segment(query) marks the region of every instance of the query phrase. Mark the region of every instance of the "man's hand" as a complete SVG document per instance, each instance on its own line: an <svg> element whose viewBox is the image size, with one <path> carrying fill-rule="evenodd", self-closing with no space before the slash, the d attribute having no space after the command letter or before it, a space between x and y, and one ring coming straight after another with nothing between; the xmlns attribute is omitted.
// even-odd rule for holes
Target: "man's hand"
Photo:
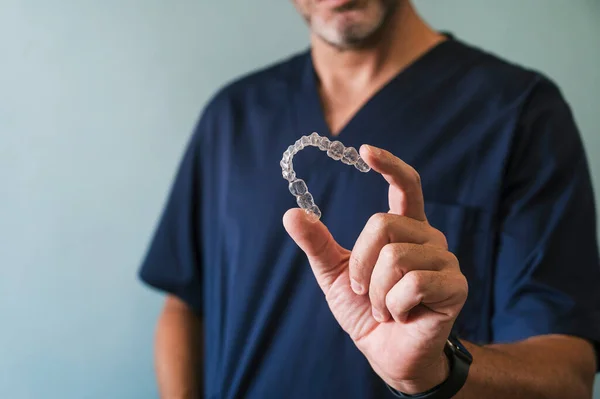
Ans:
<svg viewBox="0 0 600 399"><path fill-rule="evenodd" d="M300 209L289 210L283 218L286 230L307 256L317 280L324 292L330 308L342 328L347 332L381 378L392 387L407 394L423 392L444 381L448 374L448 365L443 349L452 327L467 297L468 285L455 256L448 251L445 235L428 224L424 209L424 203L419 176L413 168L388 152L364 145L360 151L362 158L389 183L389 212L375 215L369 220L351 251L340 246L321 222L311 223Z"/></svg>

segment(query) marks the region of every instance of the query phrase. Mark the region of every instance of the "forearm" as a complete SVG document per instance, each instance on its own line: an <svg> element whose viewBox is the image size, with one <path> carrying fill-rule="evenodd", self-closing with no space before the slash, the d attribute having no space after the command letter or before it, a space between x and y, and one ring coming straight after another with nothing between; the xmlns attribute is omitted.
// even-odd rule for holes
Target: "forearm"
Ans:
<svg viewBox="0 0 600 399"><path fill-rule="evenodd" d="M168 298L158 322L155 345L155 366L161 399L191 399L200 398L202 386L201 376L202 358L201 354L202 348L202 331L199 319L182 303L174 298Z"/></svg>
<svg viewBox="0 0 600 399"><path fill-rule="evenodd" d="M567 337L549 336L532 339L514 344L492 345L482 347L467 343L464 344L474 357L467 382L456 398L461 399L483 398L490 399L520 398L533 399L537 398L550 399L576 399L591 398L595 367L595 361L591 344L585 341Z"/></svg>

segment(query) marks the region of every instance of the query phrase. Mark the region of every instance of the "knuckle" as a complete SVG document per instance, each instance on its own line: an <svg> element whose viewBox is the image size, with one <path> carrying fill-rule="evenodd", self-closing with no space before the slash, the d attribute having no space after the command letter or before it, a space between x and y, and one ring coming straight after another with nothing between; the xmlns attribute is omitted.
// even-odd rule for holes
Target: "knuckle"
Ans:
<svg viewBox="0 0 600 399"><path fill-rule="evenodd" d="M399 243L393 243L391 244L386 244L382 249L380 253L381 263L394 275L396 279L400 279L405 272L406 264L405 260L408 256L412 248L411 244Z"/></svg>
<svg viewBox="0 0 600 399"><path fill-rule="evenodd" d="M467 278L461 272L460 276L459 283L460 290L459 291L460 298L464 301L467 299L469 292L469 286Z"/></svg>
<svg viewBox="0 0 600 399"><path fill-rule="evenodd" d="M459 268L459 261L455 254L449 251L444 251L444 263L446 267L450 267Z"/></svg>
<svg viewBox="0 0 600 399"><path fill-rule="evenodd" d="M386 266L395 265L401 256L401 250L399 245L391 244L387 244L380 250L380 255L382 262L386 264Z"/></svg>
<svg viewBox="0 0 600 399"><path fill-rule="evenodd" d="M414 169L412 169L410 175L410 180L413 185L420 187L421 185L421 177L419 173Z"/></svg>
<svg viewBox="0 0 600 399"><path fill-rule="evenodd" d="M467 300L469 291L468 282L465 276L460 273L453 282L454 284L454 290L453 294L456 299L454 300L457 302L450 315L453 317L457 317L460 313L463 307Z"/></svg>
<svg viewBox="0 0 600 399"><path fill-rule="evenodd" d="M444 233L437 229L432 226L429 226L430 230L429 229L429 234L431 238L430 242L445 249L449 248L448 247L448 244L446 235Z"/></svg>
<svg viewBox="0 0 600 399"><path fill-rule="evenodd" d="M388 223L388 215L385 213L376 213L369 218L368 225L374 230L380 230L385 229Z"/></svg>
<svg viewBox="0 0 600 399"><path fill-rule="evenodd" d="M438 230L436 230L437 232L437 239L442 247L445 249L449 248L448 247L448 243L447 238L445 234Z"/></svg>
<svg viewBox="0 0 600 399"><path fill-rule="evenodd" d="M404 279L407 279L406 283L408 287L409 290L414 293L420 292L422 290L424 282L423 275L417 271L412 271L407 273L404 277Z"/></svg>

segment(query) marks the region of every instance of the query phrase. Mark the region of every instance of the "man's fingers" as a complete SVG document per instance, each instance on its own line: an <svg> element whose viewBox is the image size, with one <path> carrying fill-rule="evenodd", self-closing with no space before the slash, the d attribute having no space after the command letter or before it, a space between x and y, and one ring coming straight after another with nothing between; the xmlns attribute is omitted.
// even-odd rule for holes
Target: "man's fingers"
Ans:
<svg viewBox="0 0 600 399"><path fill-rule="evenodd" d="M389 199L390 211L393 213L410 217L422 221L426 221L426 217L424 209L424 202L420 177L416 170L389 152L372 146L364 145L360 147L360 155L371 168L382 175L390 185Z"/></svg>
<svg viewBox="0 0 600 399"><path fill-rule="evenodd" d="M286 230L290 236L296 243L306 254L310 263L318 283L326 294L330 287L335 280L343 271L344 262L348 259L348 251L342 248L334 239L325 225L319 221L313 222L308 219L304 210L297 208L287 210L283 218L283 223Z"/></svg>
<svg viewBox="0 0 600 399"><path fill-rule="evenodd" d="M466 299L468 290L466 280L462 274L439 271L421 270L414 270L403 276L391 289L385 297L386 307L395 321L400 322L406 322L409 318L410 312L418 305L422 305L437 313L445 315L450 319L457 316Z"/></svg>
<svg viewBox="0 0 600 399"><path fill-rule="evenodd" d="M390 316L386 303L386 297L388 293L404 276L413 271L422 270L426 270L439 272L450 265L452 255L441 249L416 244L402 243L387 244L381 251L372 275L369 290L369 296L372 307L372 312L375 319L380 322L387 321Z"/></svg>
<svg viewBox="0 0 600 399"><path fill-rule="evenodd" d="M371 275L374 267L380 255L380 251L389 243L431 244L446 249L446 241L443 234L428 224L403 216L387 213L380 213L372 216L367 223L358 238L353 248L349 264L349 272L353 290L359 295L366 294L370 284Z"/></svg>

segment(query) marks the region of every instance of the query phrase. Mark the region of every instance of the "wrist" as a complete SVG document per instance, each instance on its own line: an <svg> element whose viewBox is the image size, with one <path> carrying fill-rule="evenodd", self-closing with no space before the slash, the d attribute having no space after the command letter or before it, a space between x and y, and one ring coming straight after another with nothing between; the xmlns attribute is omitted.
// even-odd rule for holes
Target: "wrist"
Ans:
<svg viewBox="0 0 600 399"><path fill-rule="evenodd" d="M450 374L450 368L449 359L443 351L437 361L425 370L424 369L423 377L416 379L396 382L389 385L394 389L408 395L415 395L432 390L434 388L440 385L447 380Z"/></svg>

